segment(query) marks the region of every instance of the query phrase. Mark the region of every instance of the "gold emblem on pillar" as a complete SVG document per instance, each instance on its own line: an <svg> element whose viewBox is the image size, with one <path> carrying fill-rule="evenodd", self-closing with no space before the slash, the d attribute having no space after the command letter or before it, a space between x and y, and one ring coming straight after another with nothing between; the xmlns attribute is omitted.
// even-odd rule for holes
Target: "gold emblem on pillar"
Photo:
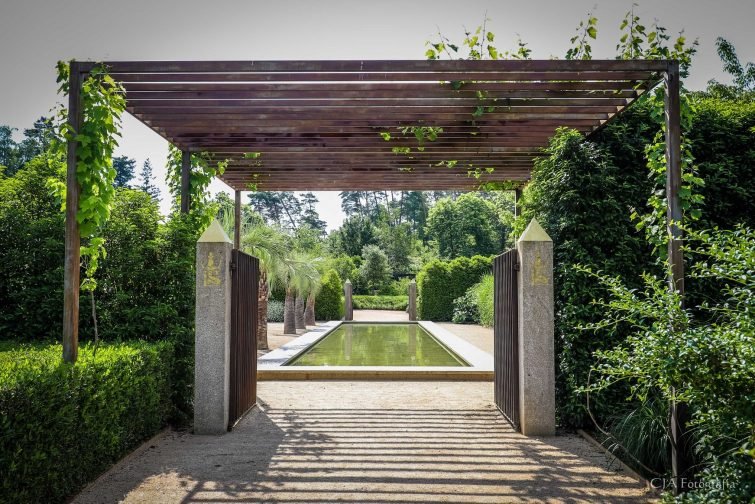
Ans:
<svg viewBox="0 0 755 504"><path fill-rule="evenodd" d="M531 285L548 285L549 282L541 256L538 254L535 258L533 266L531 281Z"/></svg>
<svg viewBox="0 0 755 504"><path fill-rule="evenodd" d="M214 254L211 251L208 255L207 263L203 275L203 284L205 287L210 286L217 286L221 285L220 272L220 265L216 263Z"/></svg>

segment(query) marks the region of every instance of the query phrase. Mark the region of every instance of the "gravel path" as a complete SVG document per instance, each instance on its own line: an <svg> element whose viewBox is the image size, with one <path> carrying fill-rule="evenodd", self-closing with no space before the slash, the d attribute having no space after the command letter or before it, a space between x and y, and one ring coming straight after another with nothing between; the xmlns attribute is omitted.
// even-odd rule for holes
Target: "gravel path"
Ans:
<svg viewBox="0 0 755 504"><path fill-rule="evenodd" d="M73 500L77 503L265 502L270 503L413 503L602 502L611 503L652 501L641 485L609 463L604 454L576 435L562 435L552 438L527 438L514 432L492 405L492 383L481 382L260 382L258 391L259 405L231 433L219 437L197 436L184 432L167 431L149 442L114 467ZM443 323L439 324L487 352L492 352L492 329L477 326ZM404 312L357 310L355 320L407 320ZM295 338L282 335L282 324L270 323L268 340L273 349Z"/></svg>
<svg viewBox="0 0 755 504"><path fill-rule="evenodd" d="M605 456L579 437L568 435L551 438L526 438L514 432L491 405L492 384L476 382L264 382L259 385L259 405L230 434L216 437L169 431L114 467L73 501L79 503L267 502L272 503L334 503L443 502L466 503L538 502L647 502L650 498L636 481L608 467Z"/></svg>

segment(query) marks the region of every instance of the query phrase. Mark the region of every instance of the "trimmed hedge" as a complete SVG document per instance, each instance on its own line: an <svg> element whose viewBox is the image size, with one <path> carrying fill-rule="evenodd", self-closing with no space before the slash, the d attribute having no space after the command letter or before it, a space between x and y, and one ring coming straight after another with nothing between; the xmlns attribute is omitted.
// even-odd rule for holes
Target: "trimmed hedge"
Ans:
<svg viewBox="0 0 755 504"><path fill-rule="evenodd" d="M173 366L174 346L169 342L150 343L138 342L100 346L94 357L91 345L80 348L79 359L76 365L62 363L62 345L13 346L12 341L0 345L0 497L1 502L62 502L144 440L159 431L166 423L171 411L171 375Z"/></svg>
<svg viewBox="0 0 755 504"><path fill-rule="evenodd" d="M424 266L417 276L418 292L418 315L421 320L444 321L451 321L453 316L454 300L464 295L469 288L478 282L483 274L490 272L493 258L480 256L475 256L471 258L460 257L450 261L433 260Z"/></svg>
<svg viewBox="0 0 755 504"><path fill-rule="evenodd" d="M342 294L343 290L343 283L339 275L335 270L331 269L326 272L322 278L322 286L320 291L316 298L315 307L316 320L341 320L344 316L345 311L343 298Z"/></svg>
<svg viewBox="0 0 755 504"><path fill-rule="evenodd" d="M353 301L354 309L385 310L400 310L405 311L408 306L408 295L399 296L377 295L378 296L360 295L353 295Z"/></svg>

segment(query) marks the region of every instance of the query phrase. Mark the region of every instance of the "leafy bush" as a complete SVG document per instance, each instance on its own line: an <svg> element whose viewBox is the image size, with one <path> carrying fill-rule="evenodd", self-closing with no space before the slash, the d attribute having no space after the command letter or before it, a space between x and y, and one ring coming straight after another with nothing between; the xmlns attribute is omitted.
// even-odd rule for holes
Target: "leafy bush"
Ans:
<svg viewBox="0 0 755 504"><path fill-rule="evenodd" d="M479 324L492 328L494 320L494 278L492 274L487 274L482 277L482 280L471 289L474 297L474 301L479 315Z"/></svg>
<svg viewBox="0 0 755 504"><path fill-rule="evenodd" d="M353 295L353 301L354 309L385 310L399 310L406 311L408 304L408 296L386 296L380 295L376 296L362 295Z"/></svg>
<svg viewBox="0 0 755 504"><path fill-rule="evenodd" d="M471 258L460 257L450 261L434 260L425 265L417 276L418 292L418 315L421 320L444 321L450 321L453 316L453 301L457 298L464 295L471 286L478 282L483 274L489 272L492 264L491 258L480 256L475 256Z"/></svg>
<svg viewBox="0 0 755 504"><path fill-rule="evenodd" d="M284 302L277 300L269 300L267 307L267 318L268 322L283 322L284 318Z"/></svg>
<svg viewBox="0 0 755 504"><path fill-rule="evenodd" d="M321 278L322 286L320 291L316 298L315 308L316 320L339 320L343 318L345 313L343 295L343 283L340 277L336 271L331 269L326 272Z"/></svg>
<svg viewBox="0 0 755 504"><path fill-rule="evenodd" d="M114 462L165 425L171 410L171 370L173 366L173 346L170 342L102 345L94 355L91 346L81 346L77 364L72 365L61 362L61 345L19 345L14 348L8 341L0 349L0 488L0 494L10 502L62 502Z"/></svg>
<svg viewBox="0 0 755 504"><path fill-rule="evenodd" d="M386 288L384 288L381 294L391 296L408 296L408 288L411 281L410 277L402 277L404 278L397 279L390 282Z"/></svg>
<svg viewBox="0 0 755 504"><path fill-rule="evenodd" d="M56 175L61 164L43 157L37 157L23 167L11 177L0 177L0 307L0 339L51 339L59 336L62 323L63 299L64 216L59 204L51 195L46 186L47 179Z"/></svg>
<svg viewBox="0 0 755 504"><path fill-rule="evenodd" d="M453 313L452 322L458 324L475 324L479 323L479 313L477 308L474 290L474 286L463 295L457 298L453 302L454 309Z"/></svg>
<svg viewBox="0 0 755 504"><path fill-rule="evenodd" d="M713 316L698 319L692 311L683 309L680 294L668 290L665 276L643 275L643 286L638 289L630 289L618 278L593 273L588 269L581 270L599 279L610 294L605 301L597 303L605 318L587 327L602 338L607 329L621 323L632 327L625 341L615 347L595 353L599 362L591 367L595 375L589 390L603 390L616 384L629 385L628 399L645 405L655 393L666 403L673 401L687 403L691 411L695 452L703 468L701 489L695 499L701 502L737 502L755 487L755 439L752 434L755 423L755 315L755 230L739 227L732 231L688 232L686 239L697 256L705 259L695 263L689 273L692 278L717 278L724 282L722 303L702 303L697 310L710 312ZM724 481L712 479L721 474L737 475L737 479Z"/></svg>

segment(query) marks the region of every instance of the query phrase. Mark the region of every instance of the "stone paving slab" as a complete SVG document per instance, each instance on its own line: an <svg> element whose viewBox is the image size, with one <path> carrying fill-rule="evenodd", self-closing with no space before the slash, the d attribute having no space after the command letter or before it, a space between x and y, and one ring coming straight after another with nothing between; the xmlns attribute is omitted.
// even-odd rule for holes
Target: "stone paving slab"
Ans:
<svg viewBox="0 0 755 504"><path fill-rule="evenodd" d="M268 502L273 503L412 503L599 502L647 502L653 500L640 483L610 467L604 454L578 436L568 435L551 438L526 438L514 432L492 405L492 383L479 382L310 382L264 382L259 384L259 406L243 419L232 433L217 437L170 431L113 468L74 500L78 503Z"/></svg>

